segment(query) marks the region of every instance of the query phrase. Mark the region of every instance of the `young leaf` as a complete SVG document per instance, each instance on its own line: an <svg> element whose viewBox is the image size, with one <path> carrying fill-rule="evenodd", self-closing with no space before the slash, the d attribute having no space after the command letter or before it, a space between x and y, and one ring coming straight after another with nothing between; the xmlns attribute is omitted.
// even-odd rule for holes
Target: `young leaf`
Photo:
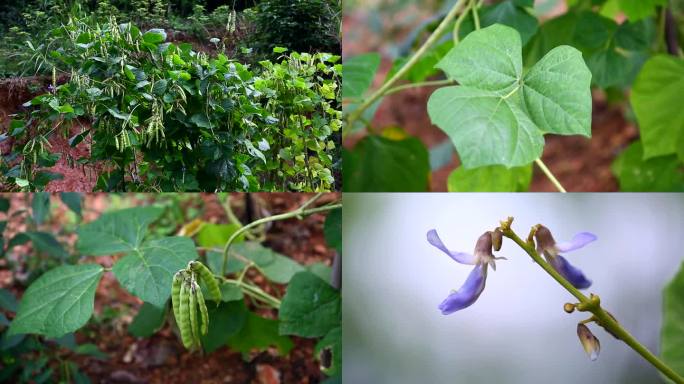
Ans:
<svg viewBox="0 0 684 384"><path fill-rule="evenodd" d="M681 98L684 93L684 60L675 57L663 55L657 55L649 59L642 68L633 86L630 100L639 123L644 152L644 160L653 157L677 153L677 145L681 146L684 141L684 115L682 107Z"/></svg>
<svg viewBox="0 0 684 384"><path fill-rule="evenodd" d="M82 265L67 265L56 268L47 272L30 285L22 298L17 315L10 327L9 335L24 333L42 334L48 337L57 338L67 333L75 331L87 323L93 312L95 290L104 270L102 266L94 264L84 264Z"/></svg>
<svg viewBox="0 0 684 384"><path fill-rule="evenodd" d="M619 7L623 11L630 21L636 21L651 16L655 15L655 7L658 5L667 5L667 0L618 0Z"/></svg>
<svg viewBox="0 0 684 384"><path fill-rule="evenodd" d="M340 326L341 320L341 298L339 292L317 276L309 272L300 272L293 277L282 300L279 315L281 321L279 330L281 334L295 335L303 337L323 337L332 329Z"/></svg>
<svg viewBox="0 0 684 384"><path fill-rule="evenodd" d="M130 251L139 247L147 231L148 225L157 219L162 213L164 209L157 207L135 207L104 214L96 220L80 227L77 232L79 236L76 247L81 253L98 256Z"/></svg>
<svg viewBox="0 0 684 384"><path fill-rule="evenodd" d="M677 273L670 283L666 286L663 292L663 320L661 332L661 354L664 361L667 364L680 375L684 376L684 263L682 263Z"/></svg>
<svg viewBox="0 0 684 384"><path fill-rule="evenodd" d="M124 288L144 301L161 308L169 298L171 294L171 284L173 273L185 267L188 262L198 257L194 242L186 237L167 237L147 242L139 248L134 249L126 256L118 261L113 268L113 273Z"/></svg>
<svg viewBox="0 0 684 384"><path fill-rule="evenodd" d="M487 165L500 164L510 167L528 164L541 155L543 147L543 133L591 135L591 99L590 88L591 74L585 64L579 51L569 46L559 46L550 51L523 76L520 35L514 29L500 25L493 25L470 34L447 55L438 66L450 77L458 81L461 86L438 89L429 99L428 112L433 122L449 135L457 149L464 167L469 168Z"/></svg>

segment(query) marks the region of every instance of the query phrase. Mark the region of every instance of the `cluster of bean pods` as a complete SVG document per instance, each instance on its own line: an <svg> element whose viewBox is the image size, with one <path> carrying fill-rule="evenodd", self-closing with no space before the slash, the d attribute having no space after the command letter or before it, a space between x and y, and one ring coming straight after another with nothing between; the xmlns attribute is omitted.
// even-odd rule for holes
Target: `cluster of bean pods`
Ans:
<svg viewBox="0 0 684 384"><path fill-rule="evenodd" d="M183 345L188 349L201 349L200 335L206 335L208 331L209 317L205 299L199 284L203 284L206 288L210 299L218 304L221 300L221 292L217 281L209 269L199 261L190 261L186 269L179 271L174 275L172 285L172 303L174 315L179 328ZM200 318L197 317L199 309Z"/></svg>

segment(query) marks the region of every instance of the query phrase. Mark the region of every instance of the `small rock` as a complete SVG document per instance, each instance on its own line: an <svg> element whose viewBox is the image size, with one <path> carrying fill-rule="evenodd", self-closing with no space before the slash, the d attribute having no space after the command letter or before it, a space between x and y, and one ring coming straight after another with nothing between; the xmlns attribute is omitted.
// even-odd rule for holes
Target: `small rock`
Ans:
<svg viewBox="0 0 684 384"><path fill-rule="evenodd" d="M116 370L110 374L110 378L111 382L121 384L141 384L145 382L130 372L123 370Z"/></svg>
<svg viewBox="0 0 684 384"><path fill-rule="evenodd" d="M270 365L266 364L260 364L256 366L257 376L258 383L263 384L280 384L280 373L277 369Z"/></svg>

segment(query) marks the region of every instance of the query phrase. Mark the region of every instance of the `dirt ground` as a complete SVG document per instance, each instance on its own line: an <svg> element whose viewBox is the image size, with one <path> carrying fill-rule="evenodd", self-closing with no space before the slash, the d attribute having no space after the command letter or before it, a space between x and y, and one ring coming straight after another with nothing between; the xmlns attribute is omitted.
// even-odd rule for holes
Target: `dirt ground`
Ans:
<svg viewBox="0 0 684 384"><path fill-rule="evenodd" d="M287 356L281 357L274 348L260 353L253 352L246 361L240 353L224 348L206 356L186 351L168 324L150 338L137 338L129 334L127 329L142 302L121 287L111 272L106 272L97 288L95 302L95 318L102 317L105 312L112 311L119 314L106 322L92 321L76 335L79 343L93 343L109 357L106 361L91 357L74 355L64 349L64 356L73 361L96 383L257 383L261 384L292 383L319 383L324 377L313 355L314 340L292 337L295 346ZM331 265L335 252L326 245L322 231L325 215L315 214L300 221L295 219L275 222L268 228L265 245L304 264L322 262ZM252 194L256 209L262 215L280 213L295 209L312 195L280 193L265 194ZM209 222L224 223L228 220L216 194L198 194L190 205L202 209L202 219ZM85 196L84 221L94 221L109 204L110 199L105 193ZM23 290L15 280L15 274L0 266L0 286L11 289L17 295ZM282 295L285 287L268 284L254 272L250 276L268 293ZM244 194L233 194L234 210L243 221ZM62 206L52 211L52 225L59 226L67 210ZM26 206L25 196L19 194L12 194L12 212ZM134 194L128 197L142 206L151 202L151 195ZM9 223L6 234L23 230L23 222L18 221ZM340 199L340 194L328 194L319 199L318 205ZM117 257L98 257L97 262L109 267L116 261ZM274 317L274 310L259 310L260 315ZM75 243L75 234L62 239L68 243ZM23 250L18 246L15 253Z"/></svg>
<svg viewBox="0 0 684 384"><path fill-rule="evenodd" d="M611 165L616 156L634 140L638 137L638 131L634 125L624 120L623 106L606 104L604 95L594 91L592 119L592 138L588 139L580 136L563 136L545 135L546 143L542 159L568 191L587 191L598 192L618 190L617 182L610 170ZM432 125L426 109L427 99L436 88L419 88L408 90L386 97L376 113L373 125L378 130L391 126L401 127L408 133L419 138L430 148L444 141L447 137L440 129ZM391 45L378 38L377 25L373 31L368 25L373 25L366 13L359 11L346 14L343 24L345 40L344 47L344 57L372 51L380 52L383 57L381 67L373 85L374 89L381 84L391 66ZM446 191L448 175L460 164L455 154L450 163L441 169L432 172L431 191ZM553 185L536 165L529 191L557 191ZM413 14L413 25L429 16L419 9L410 9L399 14L398 19L406 19L408 14ZM410 28L403 30L394 30L389 26L391 21L383 20L384 24L383 31L392 31L396 43L400 42ZM361 134L354 134L345 139L345 147L350 148L360 139Z"/></svg>

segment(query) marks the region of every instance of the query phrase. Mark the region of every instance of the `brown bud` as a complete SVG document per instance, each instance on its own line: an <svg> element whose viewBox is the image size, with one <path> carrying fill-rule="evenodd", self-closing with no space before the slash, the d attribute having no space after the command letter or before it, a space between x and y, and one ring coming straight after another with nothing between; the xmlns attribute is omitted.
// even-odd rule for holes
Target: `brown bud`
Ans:
<svg viewBox="0 0 684 384"><path fill-rule="evenodd" d="M474 252L475 255L492 255L492 238L491 231L487 231L482 235L477 240Z"/></svg>
<svg viewBox="0 0 684 384"><path fill-rule="evenodd" d="M593 334L585 324L579 323L577 326L577 333L581 343L586 353L589 355L591 360L594 361L597 359L600 352L600 343L598 339Z"/></svg>
<svg viewBox="0 0 684 384"><path fill-rule="evenodd" d="M497 228L491 233L493 248L495 251L499 251L501 249L502 243L502 233L500 229L501 228Z"/></svg>
<svg viewBox="0 0 684 384"><path fill-rule="evenodd" d="M565 303L564 306L564 311L568 313L573 313L575 309L575 304L569 303Z"/></svg>
<svg viewBox="0 0 684 384"><path fill-rule="evenodd" d="M535 233L534 236L537 243L537 249L539 253L547 252L554 249L556 243L549 229L544 226L539 224Z"/></svg>

